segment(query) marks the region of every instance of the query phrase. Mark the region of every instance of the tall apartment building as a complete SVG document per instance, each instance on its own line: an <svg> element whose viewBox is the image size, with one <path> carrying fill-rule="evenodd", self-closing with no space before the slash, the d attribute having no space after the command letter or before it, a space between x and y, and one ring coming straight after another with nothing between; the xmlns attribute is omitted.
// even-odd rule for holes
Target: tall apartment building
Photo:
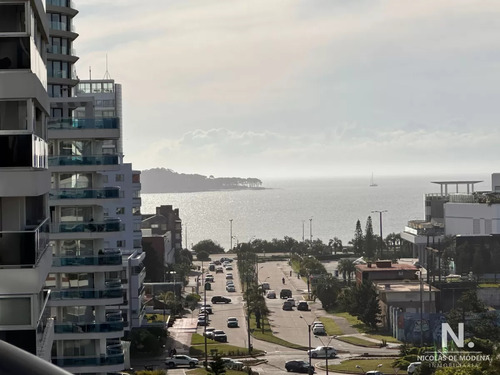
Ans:
<svg viewBox="0 0 500 375"><path fill-rule="evenodd" d="M51 240L53 244L53 266L46 283L51 289L50 307L52 315L56 317L54 344L52 348L52 362L73 373L86 374L103 374L122 370L126 364L121 341L126 329L139 322L142 309L139 297L142 293L140 281L144 274L140 244L140 175L127 164L122 164L121 133L121 105L120 86L111 81L95 83L101 89L85 92L85 86L93 87L93 83L85 82L76 90L78 81L73 66L78 59L73 53L73 43L78 35L74 31L73 19L78 13L71 0L47 0L47 11L50 22L50 45L48 57L48 91L51 96L50 107L51 117L48 127L51 186L49 204L52 223ZM104 110L101 104L109 104L113 99L113 109ZM134 221L138 221L138 229L134 232Z"/></svg>
<svg viewBox="0 0 500 375"><path fill-rule="evenodd" d="M44 359L50 359L53 335L53 324L47 305L49 294L43 290L44 282L50 269L52 258L49 242L49 221L48 196L50 185L47 157L47 133L46 122L49 112L49 99L47 93L46 51L49 35L49 29L43 4L41 0L9 1L0 0L0 338Z"/></svg>

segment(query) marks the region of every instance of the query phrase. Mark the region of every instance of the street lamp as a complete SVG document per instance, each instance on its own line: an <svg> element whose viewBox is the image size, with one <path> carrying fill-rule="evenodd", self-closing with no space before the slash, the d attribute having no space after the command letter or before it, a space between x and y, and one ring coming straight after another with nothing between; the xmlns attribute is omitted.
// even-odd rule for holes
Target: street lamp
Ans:
<svg viewBox="0 0 500 375"><path fill-rule="evenodd" d="M233 219L231 219L229 220L230 224L230 252L232 249L232 241L233 237L232 232L232 227Z"/></svg>
<svg viewBox="0 0 500 375"><path fill-rule="evenodd" d="M328 351L329 345L331 342L336 336L332 336L326 345L325 345L323 341L320 337L315 335L316 338L320 340L320 341L323 345L325 353L326 369L326 373L327 375L329 374L328 363L328 356L329 358Z"/></svg>
<svg viewBox="0 0 500 375"><path fill-rule="evenodd" d="M380 257L383 261L383 243L384 245L383 238L382 229L383 225L382 220L382 214L388 212L387 210L374 210L370 212L373 213L379 213L380 234L380 248L381 254L380 252Z"/></svg>
<svg viewBox="0 0 500 375"><path fill-rule="evenodd" d="M311 348L311 324L309 324L305 318L301 315L299 317L304 320L304 321L308 327L308 350L309 364L309 368L312 368Z"/></svg>
<svg viewBox="0 0 500 375"><path fill-rule="evenodd" d="M354 366L362 371L362 374L365 374L365 372L363 368L359 365Z"/></svg>
<svg viewBox="0 0 500 375"><path fill-rule="evenodd" d="M311 244L313 240L312 225L312 219L313 221L312 217L309 219L310 223L310 238Z"/></svg>

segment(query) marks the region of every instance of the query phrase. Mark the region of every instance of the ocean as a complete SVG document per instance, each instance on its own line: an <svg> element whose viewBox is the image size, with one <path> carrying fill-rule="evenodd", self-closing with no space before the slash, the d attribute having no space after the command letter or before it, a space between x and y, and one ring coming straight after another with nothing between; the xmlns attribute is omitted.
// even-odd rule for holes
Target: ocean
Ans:
<svg viewBox="0 0 500 375"><path fill-rule="evenodd" d="M437 177L427 176L375 177L376 187L370 187L370 178L348 177L327 179L263 180L264 190L213 191L207 192L155 194L142 194L142 213L149 214L155 212L155 207L162 205L171 205L179 210L183 225L183 246L186 246L186 231L188 248L204 239L212 239L226 249L230 248L230 220L232 220L233 245L256 238L270 240L274 238L282 239L285 235L302 241L303 234L307 240L312 235L312 239L320 239L326 243L332 238L339 237L345 245L353 238L356 222L359 218L364 232L367 217L372 216L374 233L379 234L380 228L379 220L380 214L371 211L387 211L382 214L383 237L392 232L398 233L402 231L409 220L424 219L424 193L439 193L440 187L430 181L469 180L483 180L475 186L476 191L491 190L490 175L469 176Z"/></svg>

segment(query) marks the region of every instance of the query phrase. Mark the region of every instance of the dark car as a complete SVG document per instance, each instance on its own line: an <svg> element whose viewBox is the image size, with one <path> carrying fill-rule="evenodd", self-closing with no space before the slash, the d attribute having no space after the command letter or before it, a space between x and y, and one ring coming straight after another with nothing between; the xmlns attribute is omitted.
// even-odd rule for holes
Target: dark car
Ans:
<svg viewBox="0 0 500 375"><path fill-rule="evenodd" d="M226 303L226 304L231 302L231 299L226 297L220 296L213 296L211 300L211 301L213 304L220 303Z"/></svg>
<svg viewBox="0 0 500 375"><path fill-rule="evenodd" d="M305 301L300 301L297 305L297 310L302 311L308 311L309 309L308 303Z"/></svg>
<svg viewBox="0 0 500 375"><path fill-rule="evenodd" d="M313 366L309 366L309 363L301 360L290 360L292 361L287 361L285 364L285 369L289 372L310 373L310 374L314 373L314 368Z"/></svg>
<svg viewBox="0 0 500 375"><path fill-rule="evenodd" d="M292 291L289 289L282 289L280 292L280 298L283 299L291 298L292 296Z"/></svg>

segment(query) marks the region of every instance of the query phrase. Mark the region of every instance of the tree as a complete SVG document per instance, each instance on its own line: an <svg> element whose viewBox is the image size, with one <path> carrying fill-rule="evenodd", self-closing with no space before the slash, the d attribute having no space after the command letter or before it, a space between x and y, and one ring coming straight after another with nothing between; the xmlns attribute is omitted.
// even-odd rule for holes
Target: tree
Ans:
<svg viewBox="0 0 500 375"><path fill-rule="evenodd" d="M344 281L348 280L348 284L350 284L352 274L355 273L356 269L354 262L354 261L348 258L344 258L339 261L338 266L338 272L342 274Z"/></svg>
<svg viewBox="0 0 500 375"><path fill-rule="evenodd" d="M209 367L211 368L207 371L212 374L216 375L225 374L226 372L224 361L222 359L220 355L216 354L213 358L213 361L211 361Z"/></svg>
<svg viewBox="0 0 500 375"><path fill-rule="evenodd" d="M335 238L329 240L329 246L333 248L334 254L337 254L337 251L342 251L343 247L342 241L337 237L333 237Z"/></svg>
<svg viewBox="0 0 500 375"><path fill-rule="evenodd" d="M197 253L204 251L208 253L209 254L215 254L224 253L224 248L222 247L217 243L212 240L208 239L199 242L192 247L193 250Z"/></svg>
<svg viewBox="0 0 500 375"><path fill-rule="evenodd" d="M208 261L210 260L209 253L205 251L201 251L197 253L197 260L200 261L204 261L202 262Z"/></svg>
<svg viewBox="0 0 500 375"><path fill-rule="evenodd" d="M321 278L313 289L313 295L317 297L322 303L322 307L326 310L333 308L337 303L337 298L341 289L338 280L329 274L328 276Z"/></svg>
<svg viewBox="0 0 500 375"><path fill-rule="evenodd" d="M375 329L380 321L380 314L381 312L379 304L378 294L373 284L368 281L364 281L364 282L349 289L344 289L340 302L344 309L352 315L356 316L364 323L374 329Z"/></svg>
<svg viewBox="0 0 500 375"><path fill-rule="evenodd" d="M188 294L185 298L185 302L187 306L191 311L195 310L198 306L198 304L200 301L201 300L201 296L197 294L193 293L192 294Z"/></svg>
<svg viewBox="0 0 500 375"><path fill-rule="evenodd" d="M376 239L373 232L373 229L371 216L368 216L366 224L364 242L364 253L367 259L372 259L375 257L376 245Z"/></svg>
<svg viewBox="0 0 500 375"><path fill-rule="evenodd" d="M350 242L353 247L353 251L355 255L360 256L363 254L364 250L364 238L361 226L360 220L358 219L356 223L355 234L354 232L354 237Z"/></svg>

